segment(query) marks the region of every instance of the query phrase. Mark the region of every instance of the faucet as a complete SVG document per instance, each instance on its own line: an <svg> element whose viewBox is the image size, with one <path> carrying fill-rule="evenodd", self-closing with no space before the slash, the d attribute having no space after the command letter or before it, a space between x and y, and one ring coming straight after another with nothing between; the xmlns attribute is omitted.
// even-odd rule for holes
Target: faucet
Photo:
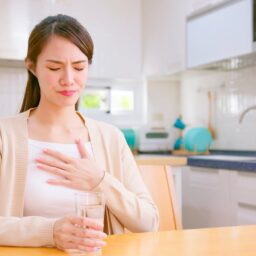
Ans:
<svg viewBox="0 0 256 256"><path fill-rule="evenodd" d="M240 115L239 119L239 123L243 123L242 122L245 116L248 112L252 110L256 110L256 105L249 107L244 110Z"/></svg>

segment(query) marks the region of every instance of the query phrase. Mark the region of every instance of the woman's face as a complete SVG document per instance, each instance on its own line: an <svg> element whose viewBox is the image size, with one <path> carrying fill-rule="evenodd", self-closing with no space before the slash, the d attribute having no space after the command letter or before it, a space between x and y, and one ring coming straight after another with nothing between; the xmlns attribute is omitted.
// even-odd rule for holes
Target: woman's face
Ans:
<svg viewBox="0 0 256 256"><path fill-rule="evenodd" d="M61 107L73 106L79 98L87 80L88 74L88 58L76 45L64 38L59 36L52 36L47 43L40 54L39 54L34 72L39 82L41 93L41 98L40 103L46 103L55 105Z"/></svg>

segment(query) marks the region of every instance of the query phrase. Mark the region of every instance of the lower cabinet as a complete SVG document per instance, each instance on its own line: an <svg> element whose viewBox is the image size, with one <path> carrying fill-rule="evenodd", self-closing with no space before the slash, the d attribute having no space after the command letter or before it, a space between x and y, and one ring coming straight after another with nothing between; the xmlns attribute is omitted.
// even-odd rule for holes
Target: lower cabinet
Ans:
<svg viewBox="0 0 256 256"><path fill-rule="evenodd" d="M256 224L256 173L240 171L195 167L188 167L183 169L182 174L182 212L183 228L199 228L238 225Z"/></svg>
<svg viewBox="0 0 256 256"><path fill-rule="evenodd" d="M231 216L232 222L237 225L256 224L256 173L250 172L232 171L232 174L230 174L230 184L231 212Z"/></svg>

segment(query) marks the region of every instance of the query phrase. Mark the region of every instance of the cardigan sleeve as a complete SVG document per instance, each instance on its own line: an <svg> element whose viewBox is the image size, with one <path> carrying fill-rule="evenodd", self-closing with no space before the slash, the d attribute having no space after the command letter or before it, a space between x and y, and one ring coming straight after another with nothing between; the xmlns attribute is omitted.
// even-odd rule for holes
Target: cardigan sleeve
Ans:
<svg viewBox="0 0 256 256"><path fill-rule="evenodd" d="M6 204L2 203L0 198L0 211L5 210L6 213L0 216L0 246L28 246L30 247L47 246L49 247L54 246L53 235L53 227L56 219L50 219L42 217L37 216L21 217L14 217L10 216L6 210ZM2 169L2 158L3 146L1 128L0 126L0 178L3 174ZM0 192L1 190L1 178L0 180ZM8 203L7 201L7 205L11 205Z"/></svg>
<svg viewBox="0 0 256 256"><path fill-rule="evenodd" d="M30 216L28 217L20 217L22 218L14 217L0 217L0 245L5 246L40 247L50 247L54 246L53 235L53 227L56 220L54 219L48 219L43 217L35 216Z"/></svg>
<svg viewBox="0 0 256 256"><path fill-rule="evenodd" d="M133 232L142 232L157 231L159 227L159 219L158 210L151 197L141 177L140 172L133 156L122 134L119 134L119 141L121 146L120 159L120 166L123 178L122 182L109 173L106 173L104 178L100 185L99 185L106 195L106 203L109 209L123 225L124 227Z"/></svg>

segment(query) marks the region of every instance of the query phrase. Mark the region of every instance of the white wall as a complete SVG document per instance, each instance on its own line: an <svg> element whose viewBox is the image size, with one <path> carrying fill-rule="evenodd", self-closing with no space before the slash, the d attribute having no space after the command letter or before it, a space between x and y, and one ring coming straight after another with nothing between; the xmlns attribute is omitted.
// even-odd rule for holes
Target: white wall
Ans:
<svg viewBox="0 0 256 256"><path fill-rule="evenodd" d="M213 125L216 130L216 138L211 147L216 149L247 150L256 150L256 111L252 111L247 114L241 124L239 122L239 116L246 108L256 104L256 94L255 79L256 67L246 68L238 71L220 72L208 73L210 72L197 73L191 74L184 77L181 86L181 112L183 113L184 121L189 125L207 125L208 119L208 102L207 93L210 89L214 94L213 104Z"/></svg>
<svg viewBox="0 0 256 256"><path fill-rule="evenodd" d="M163 0L159 1L153 0L142 0L142 31L143 35L142 39L143 47L143 72L147 75L166 75L177 72L183 69L185 65L185 17L186 1L168 0Z"/></svg>
<svg viewBox="0 0 256 256"><path fill-rule="evenodd" d="M180 111L180 86L179 82L175 81L171 81L167 79L160 79L156 80L148 80L147 83L147 127L163 127L170 131L171 136L172 140L172 144L174 144L175 140L178 136L178 131L173 126L174 122L181 112Z"/></svg>
<svg viewBox="0 0 256 256"><path fill-rule="evenodd" d="M138 77L141 73L141 17L141 1L135 0L124 1L114 0L101 1L83 0L74 0L70 1L55 1L55 5L49 5L47 12L49 14L63 13L74 16L76 18L86 27L91 34L95 45L95 54L91 71L91 76L95 76L121 78Z"/></svg>

